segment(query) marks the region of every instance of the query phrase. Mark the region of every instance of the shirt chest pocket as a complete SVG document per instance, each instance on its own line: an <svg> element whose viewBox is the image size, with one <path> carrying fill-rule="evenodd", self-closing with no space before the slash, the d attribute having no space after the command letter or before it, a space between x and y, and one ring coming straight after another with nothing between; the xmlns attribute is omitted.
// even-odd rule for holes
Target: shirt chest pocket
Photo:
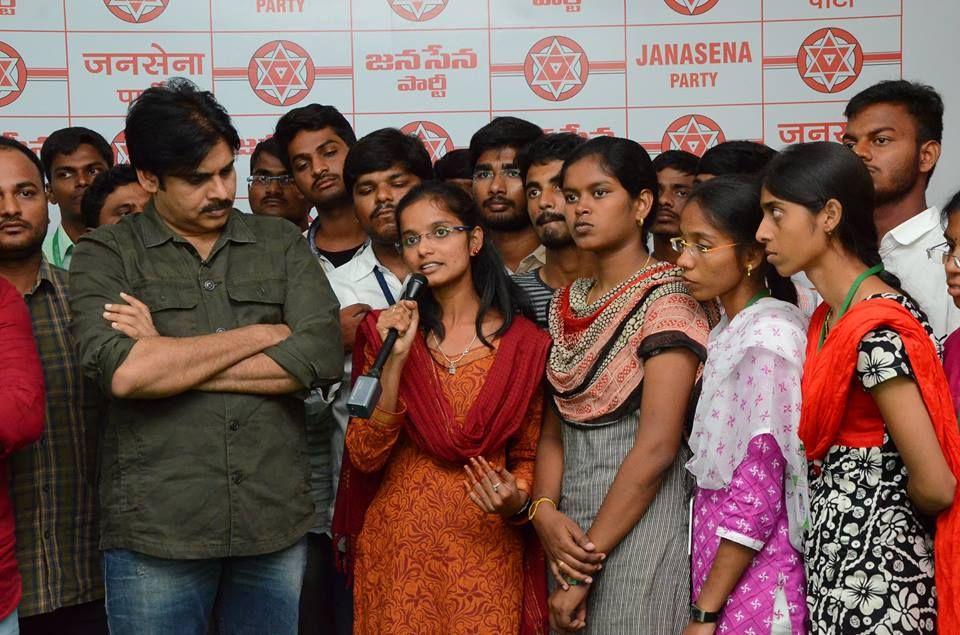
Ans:
<svg viewBox="0 0 960 635"><path fill-rule="evenodd" d="M284 316L283 311L286 294L286 285L283 279L240 279L227 282L227 292L236 322L236 326L244 326L252 324L273 324L284 323Z"/></svg>
<svg viewBox="0 0 960 635"><path fill-rule="evenodd" d="M150 309L154 325L158 333L163 336L184 337L202 334L198 321L199 290L193 282L177 281L146 281L134 286L134 294Z"/></svg>

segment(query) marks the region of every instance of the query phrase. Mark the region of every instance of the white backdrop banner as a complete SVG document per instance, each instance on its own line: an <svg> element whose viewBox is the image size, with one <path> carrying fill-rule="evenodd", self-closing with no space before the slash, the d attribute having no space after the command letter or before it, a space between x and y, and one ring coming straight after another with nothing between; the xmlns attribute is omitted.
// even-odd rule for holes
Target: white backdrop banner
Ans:
<svg viewBox="0 0 960 635"><path fill-rule="evenodd" d="M491 117L510 113L533 121L551 131L572 131L587 137L611 135L632 137L653 154L674 147L697 153L727 139L753 139L777 147L793 142L840 139L843 129L842 107L851 96L876 81L903 75L903 1L895 0L0 0L0 131L38 149L48 132L67 125L91 126L112 141L119 160L124 161L123 118L129 103L143 90L171 76L183 76L214 92L232 115L244 141L240 154L249 155L256 143L270 134L278 116L291 108L313 102L336 105L355 124L358 134L393 125L420 136L434 158L468 143L471 134ZM245 177L248 161L240 160L237 169Z"/></svg>

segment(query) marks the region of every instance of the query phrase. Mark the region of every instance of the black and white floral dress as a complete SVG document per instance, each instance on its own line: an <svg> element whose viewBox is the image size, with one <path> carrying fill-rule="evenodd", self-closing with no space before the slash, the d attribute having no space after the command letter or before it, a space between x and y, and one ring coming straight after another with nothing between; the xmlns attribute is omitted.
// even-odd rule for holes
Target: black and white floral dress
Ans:
<svg viewBox="0 0 960 635"><path fill-rule="evenodd" d="M934 577L932 523L924 519L907 496L907 470L892 439L884 432L882 445L875 447L832 446L819 468L812 468L810 477L811 523L805 544L811 633L894 635L936 633L936 596ZM894 330L878 329L864 336L858 348L856 379L866 391L894 378L913 376L901 338ZM872 295L897 301L910 311L936 341L924 315L910 300L897 294Z"/></svg>

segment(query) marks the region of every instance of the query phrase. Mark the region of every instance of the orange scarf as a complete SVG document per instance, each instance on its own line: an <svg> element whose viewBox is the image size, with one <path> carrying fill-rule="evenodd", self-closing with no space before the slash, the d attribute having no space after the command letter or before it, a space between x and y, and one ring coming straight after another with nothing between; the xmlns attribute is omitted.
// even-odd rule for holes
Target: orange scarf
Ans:
<svg viewBox="0 0 960 635"><path fill-rule="evenodd" d="M880 327L886 327L896 331L902 340L919 389L947 463L960 484L960 432L946 377L933 343L921 324L905 309L893 300L878 298L856 304L833 327L821 350L817 350L820 331L827 315L828 307L825 303L814 313L808 332L807 356L802 381L803 401L799 435L805 446L809 461L822 460L838 436L857 361L859 343L866 334ZM960 633L960 490L951 506L938 515L934 546L934 557L938 604L938 633Z"/></svg>

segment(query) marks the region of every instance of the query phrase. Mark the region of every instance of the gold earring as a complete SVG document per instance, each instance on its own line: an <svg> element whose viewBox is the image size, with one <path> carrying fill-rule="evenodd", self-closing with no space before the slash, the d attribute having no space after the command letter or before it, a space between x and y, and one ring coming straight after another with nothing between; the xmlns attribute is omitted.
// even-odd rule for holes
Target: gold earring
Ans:
<svg viewBox="0 0 960 635"><path fill-rule="evenodd" d="M747 277L750 277L752 273L753 267L753 265L748 263L746 273Z"/></svg>

